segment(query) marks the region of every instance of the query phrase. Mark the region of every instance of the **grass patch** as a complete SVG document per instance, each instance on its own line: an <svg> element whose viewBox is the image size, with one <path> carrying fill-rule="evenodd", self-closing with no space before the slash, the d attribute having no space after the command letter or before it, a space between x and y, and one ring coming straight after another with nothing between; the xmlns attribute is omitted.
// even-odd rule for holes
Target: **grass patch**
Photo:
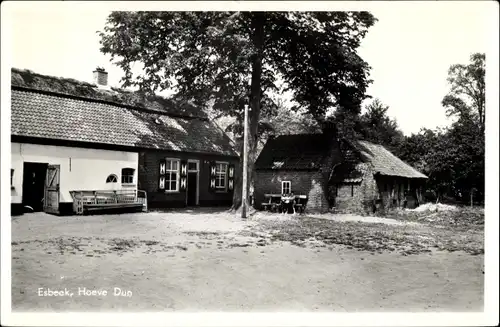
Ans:
<svg viewBox="0 0 500 327"><path fill-rule="evenodd" d="M467 207L463 206L461 207L457 207L456 210L444 210L434 209L421 211L407 210L393 210L386 213L383 217L400 220L417 222L430 225L435 225L448 227L452 227L459 230L467 230L471 229L482 230L484 227L484 221L485 217L484 208L480 207Z"/></svg>
<svg viewBox="0 0 500 327"><path fill-rule="evenodd" d="M404 255L415 254L429 252L433 249L452 251L464 251L471 254L484 254L484 232L475 230L461 231L451 228L438 228L431 226L395 225L354 222L337 222L332 220L304 217L284 222L263 222L260 228L270 231L272 241L288 241L295 245L303 247L311 240L319 240L326 244L342 244L360 250L373 252L392 251L397 251Z"/></svg>
<svg viewBox="0 0 500 327"><path fill-rule="evenodd" d="M196 236L200 238L207 239L212 239L217 238L219 237L221 233L216 232L198 231L189 231L183 233L190 236Z"/></svg>

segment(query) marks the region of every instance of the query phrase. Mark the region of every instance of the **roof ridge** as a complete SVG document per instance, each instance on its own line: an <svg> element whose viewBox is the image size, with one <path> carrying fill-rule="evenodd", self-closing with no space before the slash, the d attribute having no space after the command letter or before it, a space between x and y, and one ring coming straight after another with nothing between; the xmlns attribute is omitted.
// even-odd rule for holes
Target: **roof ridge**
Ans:
<svg viewBox="0 0 500 327"><path fill-rule="evenodd" d="M29 69L24 69L13 67L11 69L11 73L14 72L18 72L18 73L22 72L26 72L30 74L46 78L49 78L59 80L64 80L70 82L74 84L81 84L89 87L98 88L97 84L79 80L73 78L65 77L60 77L52 75L41 74Z"/></svg>
<svg viewBox="0 0 500 327"><path fill-rule="evenodd" d="M115 106L138 111L152 113L170 117L186 119L198 119L204 121L208 121L209 119L205 117L176 114L144 107L134 106L112 101L102 99L98 99L90 97L79 96L60 92L57 92L35 88L28 87L15 85L11 85L11 89L16 90L28 92L37 93L53 96L71 99L104 104Z"/></svg>
<svg viewBox="0 0 500 327"><path fill-rule="evenodd" d="M22 69L11 67L11 87L17 87L36 92L48 92L54 95L59 95L70 97L82 98L103 103L107 103L135 109L155 111L161 114L171 115L174 117L179 117L209 119L207 113L199 107L195 106L188 101L180 101L171 97L166 97L155 93L149 94L144 92L116 87L111 87L105 90L101 89L95 84L71 78L54 76L37 73L29 69Z"/></svg>
<svg viewBox="0 0 500 327"><path fill-rule="evenodd" d="M295 134L286 134L276 135L275 139L276 138L281 137L298 136L313 135L325 135L322 133L299 133Z"/></svg>

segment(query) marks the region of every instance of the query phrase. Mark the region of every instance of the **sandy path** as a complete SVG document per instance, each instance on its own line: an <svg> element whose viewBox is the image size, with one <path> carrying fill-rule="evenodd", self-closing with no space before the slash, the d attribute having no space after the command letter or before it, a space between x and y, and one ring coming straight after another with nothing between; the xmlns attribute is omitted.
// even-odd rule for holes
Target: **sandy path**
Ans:
<svg viewBox="0 0 500 327"><path fill-rule="evenodd" d="M14 311L145 311L179 310L184 311L374 311L480 311L483 306L483 294L482 255L473 256L460 252L451 253L443 252L405 256L395 253L373 254L340 246L325 246L320 243L303 248L284 242L265 243L256 238L239 236L238 232L258 224L258 219L243 221L222 213L211 213L206 215L149 213L111 216L57 217L40 214L23 216L13 222L12 298ZM73 292L73 297L41 297L37 295L38 288L67 289ZM108 296L78 296L78 287L108 291ZM122 251L110 250L118 245L116 239L134 241ZM113 296L114 286L133 293L131 297ZM53 239L63 240L63 247ZM64 247L76 244L79 249Z"/></svg>
<svg viewBox="0 0 500 327"><path fill-rule="evenodd" d="M299 248L286 244L275 244L263 247L254 246L244 248L218 249L213 243L200 249L194 246L188 246L187 250L176 249L145 255L141 248L120 256L109 253L100 258L69 255L54 257L28 248L24 249L25 255L14 261L13 268L16 272L13 278L13 309L18 310L97 310L137 310L238 311L242 310L259 311L382 311L465 311L482 309L482 284L481 273L478 269L480 258L458 253L442 253L404 257L389 253L372 255L339 247L316 249ZM36 290L40 287L59 289L68 288L77 294L69 298L39 297ZM91 289L107 289L109 293L106 297L99 296L89 297L77 295L79 286ZM133 292L131 297L112 296L114 286Z"/></svg>

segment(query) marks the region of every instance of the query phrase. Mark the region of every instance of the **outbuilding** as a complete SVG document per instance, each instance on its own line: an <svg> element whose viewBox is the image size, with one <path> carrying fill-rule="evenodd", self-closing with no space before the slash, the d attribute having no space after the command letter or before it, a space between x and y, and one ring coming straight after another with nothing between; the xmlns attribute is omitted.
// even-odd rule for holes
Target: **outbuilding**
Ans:
<svg viewBox="0 0 500 327"><path fill-rule="evenodd" d="M255 164L256 170L254 190L255 206L261 209L266 207L268 194L285 194L292 193L307 198L306 211L325 212L332 209L338 212L370 212L396 207L416 207L422 200L422 189L427 177L395 156L383 146L362 140L350 141L337 135L335 128L328 128L323 133L286 135L271 137L266 143Z"/></svg>

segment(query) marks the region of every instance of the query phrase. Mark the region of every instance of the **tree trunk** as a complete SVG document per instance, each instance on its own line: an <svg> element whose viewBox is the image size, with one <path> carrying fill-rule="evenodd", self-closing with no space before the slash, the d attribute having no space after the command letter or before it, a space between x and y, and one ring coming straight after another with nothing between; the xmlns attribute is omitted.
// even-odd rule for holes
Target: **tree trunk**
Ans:
<svg viewBox="0 0 500 327"><path fill-rule="evenodd" d="M247 164L248 174L247 195L250 195L249 189L253 183L255 175L254 168L257 157L258 131L258 124L260 116L260 105L262 93L261 86L262 64L264 40L264 22L262 13L254 13L252 20L252 41L254 49L254 53L251 58L252 70L251 83L250 106L251 110L249 113L248 160ZM233 199L233 210L238 210L242 203L242 177L237 178ZM243 166L243 144L241 144L240 167L240 176L242 176ZM251 204L248 198L246 203Z"/></svg>

